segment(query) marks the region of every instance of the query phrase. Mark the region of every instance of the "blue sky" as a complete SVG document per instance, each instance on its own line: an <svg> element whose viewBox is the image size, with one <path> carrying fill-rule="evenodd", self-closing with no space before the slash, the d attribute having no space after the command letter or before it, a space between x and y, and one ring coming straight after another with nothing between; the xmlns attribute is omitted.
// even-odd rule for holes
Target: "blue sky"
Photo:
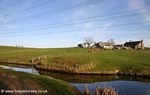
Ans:
<svg viewBox="0 0 150 95"><path fill-rule="evenodd" d="M127 41L132 40L134 41L143 39L146 47L150 47L150 0L0 0L0 45L6 45L11 46L22 45L26 47L49 47L53 48L56 47L74 47L79 43L83 42L85 37L93 37L95 41L107 41L112 38L114 39L116 44L121 44Z"/></svg>

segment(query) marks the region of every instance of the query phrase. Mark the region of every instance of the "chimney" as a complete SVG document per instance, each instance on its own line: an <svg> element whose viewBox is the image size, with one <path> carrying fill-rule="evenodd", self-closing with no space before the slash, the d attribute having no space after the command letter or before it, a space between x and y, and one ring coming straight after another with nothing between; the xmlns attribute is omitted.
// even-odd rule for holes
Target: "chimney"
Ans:
<svg viewBox="0 0 150 95"><path fill-rule="evenodd" d="M145 49L143 47L143 40L141 40L141 49Z"/></svg>

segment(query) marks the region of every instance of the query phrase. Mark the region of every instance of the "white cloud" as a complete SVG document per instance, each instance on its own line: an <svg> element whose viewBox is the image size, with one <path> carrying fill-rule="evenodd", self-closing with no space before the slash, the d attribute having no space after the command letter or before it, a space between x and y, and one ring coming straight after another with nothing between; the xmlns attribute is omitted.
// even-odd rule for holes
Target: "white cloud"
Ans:
<svg viewBox="0 0 150 95"><path fill-rule="evenodd" d="M145 21L150 22L150 12L147 7L144 1L145 0L129 0L129 4L131 8L135 9L138 13L142 15Z"/></svg>
<svg viewBox="0 0 150 95"><path fill-rule="evenodd" d="M74 11L73 16L78 17L83 17L87 15L88 15L88 13L86 9L84 8L78 8Z"/></svg>
<svg viewBox="0 0 150 95"><path fill-rule="evenodd" d="M85 19L90 16L94 14L93 10L94 12L94 7L96 7L92 5L94 4L90 4L86 6L84 6L78 7L73 9L71 14L70 17L72 20L75 20L79 18L84 19ZM87 2L89 3L91 1L87 0L71 0L70 4L72 5L70 6L75 6L79 5L80 6L80 4Z"/></svg>
<svg viewBox="0 0 150 95"><path fill-rule="evenodd" d="M90 9L91 10L89 7L78 7L80 8L76 8L72 10L66 14L67 13L62 13L61 16L62 19L60 20L65 21L70 21L74 22L75 20L75 22L79 19L85 19L89 16L91 15ZM73 5L72 3L71 5Z"/></svg>
<svg viewBox="0 0 150 95"><path fill-rule="evenodd" d="M18 16L18 17L21 16L22 16L22 11L26 11L26 9L30 8L34 1L35 0L31 1L33 0L22 0L21 2L23 3L18 6L14 6L16 7L12 8L13 10L12 9L9 15L10 16L13 18L14 16L14 18ZM18 7L20 8L17 8ZM23 14L23 16L24 16L24 15Z"/></svg>
<svg viewBox="0 0 150 95"><path fill-rule="evenodd" d="M33 2L34 1L31 0L27 1L19 1L23 3L23 4L18 5L14 6L10 6L6 7L5 11L7 11L6 14L4 13L5 14L1 13L0 16L0 24L5 24L11 22L11 20L15 20L17 18L15 17L21 16L22 11L26 10L26 9L30 8L30 7Z"/></svg>
<svg viewBox="0 0 150 95"><path fill-rule="evenodd" d="M103 22L102 27L107 27L105 28L112 26L114 22L113 21L109 21L109 22L104 23Z"/></svg>
<svg viewBox="0 0 150 95"><path fill-rule="evenodd" d="M94 26L94 22L89 22L84 24L84 29L92 28Z"/></svg>
<svg viewBox="0 0 150 95"><path fill-rule="evenodd" d="M0 24L2 24L9 23L7 22L11 19L5 16L1 15L0 16Z"/></svg>
<svg viewBox="0 0 150 95"><path fill-rule="evenodd" d="M13 19L15 21L17 16L21 16L21 14L19 14L19 12L25 10L27 8L29 8L33 1L32 0L28 1L20 1L24 4L23 5L19 5L20 8L15 8L19 6L9 6L6 8L7 12L7 14L1 13L0 16L0 23L1 27L0 28L4 30L7 30L16 28L16 26L14 26L12 22L13 22Z"/></svg>
<svg viewBox="0 0 150 95"><path fill-rule="evenodd" d="M4 16L0 15L0 23L1 27L0 28L3 30L7 30L16 28L17 27L12 24L8 24L11 19L11 17Z"/></svg>

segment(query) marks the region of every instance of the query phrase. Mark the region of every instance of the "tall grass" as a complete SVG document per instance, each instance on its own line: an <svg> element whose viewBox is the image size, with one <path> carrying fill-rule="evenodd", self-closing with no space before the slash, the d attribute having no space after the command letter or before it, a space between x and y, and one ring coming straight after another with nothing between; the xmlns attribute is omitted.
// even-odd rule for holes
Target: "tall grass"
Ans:
<svg viewBox="0 0 150 95"><path fill-rule="evenodd" d="M109 87L96 87L95 90L95 94L93 95L118 95L118 91L113 88ZM83 95L92 95L92 94L89 89L88 86L85 85Z"/></svg>

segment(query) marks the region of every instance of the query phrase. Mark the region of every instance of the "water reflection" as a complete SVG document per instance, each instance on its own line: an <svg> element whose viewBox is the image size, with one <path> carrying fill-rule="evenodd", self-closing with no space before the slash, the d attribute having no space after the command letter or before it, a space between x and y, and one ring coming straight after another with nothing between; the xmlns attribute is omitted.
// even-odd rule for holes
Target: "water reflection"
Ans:
<svg viewBox="0 0 150 95"><path fill-rule="evenodd" d="M85 84L87 85L89 89L92 94L93 95L95 95L95 88L100 86L103 87L112 87L116 89L118 91L119 95L150 95L150 79L146 77L140 77L122 76L118 76L114 75L112 76L90 75L81 75L67 74L52 72L37 70L33 68L30 66L24 66L4 65L0 65L1 68L6 69L10 69L12 70L25 72L30 73L39 74L49 76L58 79L63 80L78 88L82 93L84 88Z"/></svg>
<svg viewBox="0 0 150 95"><path fill-rule="evenodd" d="M81 75L69 74L65 74L54 72L44 71L38 70L39 74L48 76L58 79L66 81L70 83L87 83L105 81L121 80L128 80L137 81L150 82L150 79L146 77L139 77L131 76L133 77L129 76L125 76L109 75Z"/></svg>
<svg viewBox="0 0 150 95"><path fill-rule="evenodd" d="M42 71L38 70L40 74L45 75L62 80L69 82L69 83L77 88L78 88L82 93L85 86L86 85L87 85L92 95L95 95L95 88L100 86L101 87L110 87L115 88L118 92L119 95L150 95L150 79L146 77L139 77L123 76L115 76L117 75L110 76L102 75L104 76L98 75L81 75L67 74L63 74L54 72L50 72Z"/></svg>
<svg viewBox="0 0 150 95"><path fill-rule="evenodd" d="M77 87L82 93L85 85L85 84L87 85L89 89L92 94L93 95L95 95L95 88L100 86L101 87L110 87L114 88L118 91L119 95L150 95L150 83L139 82L135 81L128 81L119 80L115 81L102 82L86 83L82 84L84 83L72 83L70 84L76 87Z"/></svg>
<svg viewBox="0 0 150 95"><path fill-rule="evenodd" d="M8 69L16 71L27 72L28 73L39 74L37 70L28 66L26 68L25 66L21 67L17 66L19 67L11 65L10 65L0 65L1 68L4 69Z"/></svg>

